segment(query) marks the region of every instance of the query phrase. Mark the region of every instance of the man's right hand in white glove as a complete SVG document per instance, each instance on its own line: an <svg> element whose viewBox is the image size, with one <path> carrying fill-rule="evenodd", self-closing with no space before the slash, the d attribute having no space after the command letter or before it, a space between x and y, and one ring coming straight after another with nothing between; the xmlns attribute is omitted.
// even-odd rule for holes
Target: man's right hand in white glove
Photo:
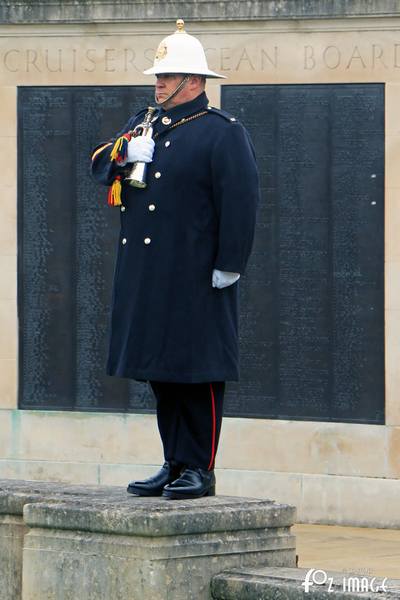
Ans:
<svg viewBox="0 0 400 600"><path fill-rule="evenodd" d="M155 143L153 139L149 137L145 136L138 136L132 138L128 144L127 163L142 162L148 163L152 161L154 150Z"/></svg>

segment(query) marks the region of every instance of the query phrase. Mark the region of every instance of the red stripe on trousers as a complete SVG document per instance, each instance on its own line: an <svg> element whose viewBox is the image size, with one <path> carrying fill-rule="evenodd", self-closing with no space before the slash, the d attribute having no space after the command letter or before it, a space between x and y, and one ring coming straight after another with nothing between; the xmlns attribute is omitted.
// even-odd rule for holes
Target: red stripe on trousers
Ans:
<svg viewBox="0 0 400 600"><path fill-rule="evenodd" d="M211 382L210 385L211 396L212 410L212 439L211 458L210 463L207 469L211 471L215 456L215 444L216 426L215 405L214 391L213 390Z"/></svg>

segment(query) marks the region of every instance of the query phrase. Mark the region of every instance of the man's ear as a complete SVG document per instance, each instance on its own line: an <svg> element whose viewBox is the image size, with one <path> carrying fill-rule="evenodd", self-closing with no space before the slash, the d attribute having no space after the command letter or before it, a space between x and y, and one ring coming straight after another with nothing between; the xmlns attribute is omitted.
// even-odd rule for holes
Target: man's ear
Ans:
<svg viewBox="0 0 400 600"><path fill-rule="evenodd" d="M202 86L203 78L201 75L191 75L189 81L191 89L195 89Z"/></svg>

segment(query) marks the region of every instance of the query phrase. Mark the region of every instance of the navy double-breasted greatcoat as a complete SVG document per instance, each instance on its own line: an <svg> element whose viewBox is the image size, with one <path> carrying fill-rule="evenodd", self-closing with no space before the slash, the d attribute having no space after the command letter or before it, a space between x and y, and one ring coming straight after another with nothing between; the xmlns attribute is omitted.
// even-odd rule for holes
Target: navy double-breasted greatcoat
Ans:
<svg viewBox="0 0 400 600"><path fill-rule="evenodd" d="M238 331L238 282L221 290L211 286L213 268L243 274L252 248L259 191L258 175L253 148L248 133L238 121L223 111L209 107L207 96L203 93L195 99L166 111L162 110L154 124L155 148L152 162L148 164L146 189L133 188L122 181L121 226L113 286L110 341L107 374L135 379L192 383L212 381L239 380ZM121 170L110 158L111 144L93 155L92 172L97 181L109 186ZM131 119L121 133L128 131L143 120L145 109ZM172 126L184 117L193 116L205 110L206 114L176 127Z"/></svg>

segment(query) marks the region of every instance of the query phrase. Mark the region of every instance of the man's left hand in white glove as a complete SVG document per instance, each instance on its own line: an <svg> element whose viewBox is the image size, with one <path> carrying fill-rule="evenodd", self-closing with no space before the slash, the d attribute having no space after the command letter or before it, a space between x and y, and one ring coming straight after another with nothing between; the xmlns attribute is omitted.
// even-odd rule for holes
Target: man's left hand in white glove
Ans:
<svg viewBox="0 0 400 600"><path fill-rule="evenodd" d="M139 136L135 137L132 137L128 144L127 156L125 161L119 161L117 166L125 166L127 163L142 162L148 163L152 161L154 150L155 144L153 139L146 136Z"/></svg>
<svg viewBox="0 0 400 600"><path fill-rule="evenodd" d="M240 278L240 274L238 273L222 271L214 269L212 275L212 287L215 287L221 289L229 286L236 282Z"/></svg>
<svg viewBox="0 0 400 600"><path fill-rule="evenodd" d="M153 139L149 137L145 136L138 136L132 138L128 144L127 162L130 163L139 162L143 162L147 163L152 161L154 150L155 144Z"/></svg>

